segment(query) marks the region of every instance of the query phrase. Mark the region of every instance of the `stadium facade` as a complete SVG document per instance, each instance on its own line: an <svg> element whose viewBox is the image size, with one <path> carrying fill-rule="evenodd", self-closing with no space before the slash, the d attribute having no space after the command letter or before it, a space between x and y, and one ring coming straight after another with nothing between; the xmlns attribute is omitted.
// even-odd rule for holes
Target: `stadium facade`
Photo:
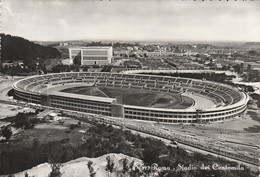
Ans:
<svg viewBox="0 0 260 177"><path fill-rule="evenodd" d="M81 63L81 65L106 65L111 64L111 62L113 55L113 48L111 47L98 47L93 46L89 47L85 47L73 48L69 48L69 52L70 60L72 61L76 58L80 59Z"/></svg>
<svg viewBox="0 0 260 177"><path fill-rule="evenodd" d="M29 77L16 82L13 86L15 97L25 101L57 108L103 115L108 116L143 120L160 122L165 123L188 123L207 122L220 121L240 116L246 110L249 97L247 94L231 86L214 82L185 78L136 74L105 73L91 72L71 72L69 73L61 73L41 75ZM215 103L215 107L200 110L193 107L182 109L178 109L160 108L119 104L115 98L110 98L69 93L57 91L58 87L62 88L66 85L76 86L82 84L88 86L123 88L127 88L157 92L168 93L181 94L185 92L198 95L209 98Z"/></svg>

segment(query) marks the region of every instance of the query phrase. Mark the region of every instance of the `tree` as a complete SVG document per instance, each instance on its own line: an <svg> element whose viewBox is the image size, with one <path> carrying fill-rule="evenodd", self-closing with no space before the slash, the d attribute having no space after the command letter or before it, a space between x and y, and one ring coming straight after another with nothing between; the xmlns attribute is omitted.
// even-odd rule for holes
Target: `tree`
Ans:
<svg viewBox="0 0 260 177"><path fill-rule="evenodd" d="M61 165L56 163L52 163L51 166L52 170L49 175L49 177L60 177L61 176L60 167Z"/></svg>
<svg viewBox="0 0 260 177"><path fill-rule="evenodd" d="M260 99L259 97L257 104L258 108L260 108Z"/></svg>
<svg viewBox="0 0 260 177"><path fill-rule="evenodd" d="M80 53L76 56L75 57L73 60L73 64L75 65L79 65L80 67L81 63L81 54Z"/></svg>
<svg viewBox="0 0 260 177"><path fill-rule="evenodd" d="M233 66L233 67L237 73L241 73L242 71L241 65L237 64Z"/></svg>
<svg viewBox="0 0 260 177"><path fill-rule="evenodd" d="M38 120L36 119L32 119L28 116L32 115L32 113L27 113L29 114L23 113L18 113L18 116L17 114L16 118L13 122L13 126L17 128L23 127L25 129L32 129L34 127L35 123L37 123Z"/></svg>
<svg viewBox="0 0 260 177"><path fill-rule="evenodd" d="M132 177L137 177L142 175L144 173L141 171L140 170L138 167L136 167L133 169L133 173L132 171L130 175Z"/></svg>
<svg viewBox="0 0 260 177"><path fill-rule="evenodd" d="M45 74L47 74L47 69L45 64L44 63L42 70L44 73Z"/></svg>
<svg viewBox="0 0 260 177"><path fill-rule="evenodd" d="M109 155L108 157L107 155L106 160L107 160L106 171L108 171L108 175L110 176L110 172L112 174L114 170L114 162Z"/></svg>
<svg viewBox="0 0 260 177"><path fill-rule="evenodd" d="M133 174L134 168L133 170L134 166L134 159L131 163L130 161L129 167L130 171L130 176L133 176L134 172Z"/></svg>
<svg viewBox="0 0 260 177"><path fill-rule="evenodd" d="M2 131L1 132L3 137L7 138L5 139L8 140L9 140L12 135L12 132L10 127L6 126L2 129Z"/></svg>
<svg viewBox="0 0 260 177"><path fill-rule="evenodd" d="M127 158L123 158L122 161L123 170L122 171L124 175L129 171L129 166L128 159Z"/></svg>
<svg viewBox="0 0 260 177"><path fill-rule="evenodd" d="M77 127L81 127L81 122L79 120L77 125L79 126Z"/></svg>
<svg viewBox="0 0 260 177"><path fill-rule="evenodd" d="M24 175L26 176L24 177L29 177L29 176L27 172L26 171Z"/></svg>
<svg viewBox="0 0 260 177"><path fill-rule="evenodd" d="M94 177L96 174L96 172L94 170L93 165L92 167L93 163L92 161L89 161L87 165L89 170L90 177Z"/></svg>

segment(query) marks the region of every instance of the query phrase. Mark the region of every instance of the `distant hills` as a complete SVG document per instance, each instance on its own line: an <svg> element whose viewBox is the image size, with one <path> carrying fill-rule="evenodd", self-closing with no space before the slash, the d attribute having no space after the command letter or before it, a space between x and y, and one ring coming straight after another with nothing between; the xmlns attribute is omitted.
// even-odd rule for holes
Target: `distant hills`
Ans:
<svg viewBox="0 0 260 177"><path fill-rule="evenodd" d="M260 45L260 42L247 42L243 45Z"/></svg>
<svg viewBox="0 0 260 177"><path fill-rule="evenodd" d="M243 44L243 46L250 47L259 48L260 46L260 42L247 42Z"/></svg>
<svg viewBox="0 0 260 177"><path fill-rule="evenodd" d="M61 56L60 52L56 49L52 47L43 46L30 41L20 37L3 34L0 34L1 38L1 61L6 60L15 61L19 60L23 60L26 62L31 62L32 60L41 59L43 60L53 58L58 58Z"/></svg>

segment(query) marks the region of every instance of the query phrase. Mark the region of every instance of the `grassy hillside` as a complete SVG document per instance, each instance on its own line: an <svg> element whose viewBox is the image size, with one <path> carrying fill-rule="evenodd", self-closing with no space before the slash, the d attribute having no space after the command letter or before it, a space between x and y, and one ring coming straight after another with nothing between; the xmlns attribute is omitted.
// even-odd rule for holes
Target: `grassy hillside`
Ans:
<svg viewBox="0 0 260 177"><path fill-rule="evenodd" d="M84 157L95 158L110 153L120 153L143 160L145 166L151 166L154 162L160 167L171 167L172 170L164 170L160 171L160 176L172 177L173 176L183 177L192 176L196 177L211 176L231 176L233 177L256 176L256 173L241 165L244 170L215 170L211 168L207 169L201 169L202 166L212 166L212 164L217 164L221 167L230 166L235 167L239 164L227 160L209 155L205 155L197 153L191 153L179 148L175 148L165 144L159 140L134 134L131 131L114 127L110 125L100 124L94 120L87 122L77 122L77 120L69 119L67 116L66 119L62 119L60 123L54 123L47 121L43 123L38 123L28 129L20 129L19 133L13 135L9 141L0 141L0 175L14 173L28 169L45 162L58 163L63 163L77 158ZM154 170L148 169L144 171L143 176L152 176ZM23 123L33 122L33 117L27 118L29 115L20 115L26 120ZM197 169L192 170L182 169L182 165L188 168L191 164ZM14 124L17 117L7 118ZM19 126L23 125L20 120L19 116ZM6 119L2 121L8 121Z"/></svg>

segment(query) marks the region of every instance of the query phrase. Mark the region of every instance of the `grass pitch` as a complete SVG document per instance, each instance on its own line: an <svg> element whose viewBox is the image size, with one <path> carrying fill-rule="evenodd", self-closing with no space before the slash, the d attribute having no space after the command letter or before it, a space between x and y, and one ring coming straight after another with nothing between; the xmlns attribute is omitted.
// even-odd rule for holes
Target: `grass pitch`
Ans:
<svg viewBox="0 0 260 177"><path fill-rule="evenodd" d="M194 100L190 98L185 96L181 96L180 94L166 93L151 91L125 88L105 87L98 87L89 86L85 87L75 87L62 90L61 91L63 92L79 94L95 96L114 98L116 98L118 102L127 105L141 106L148 107L164 108L175 109L184 109L189 107L193 105Z"/></svg>

